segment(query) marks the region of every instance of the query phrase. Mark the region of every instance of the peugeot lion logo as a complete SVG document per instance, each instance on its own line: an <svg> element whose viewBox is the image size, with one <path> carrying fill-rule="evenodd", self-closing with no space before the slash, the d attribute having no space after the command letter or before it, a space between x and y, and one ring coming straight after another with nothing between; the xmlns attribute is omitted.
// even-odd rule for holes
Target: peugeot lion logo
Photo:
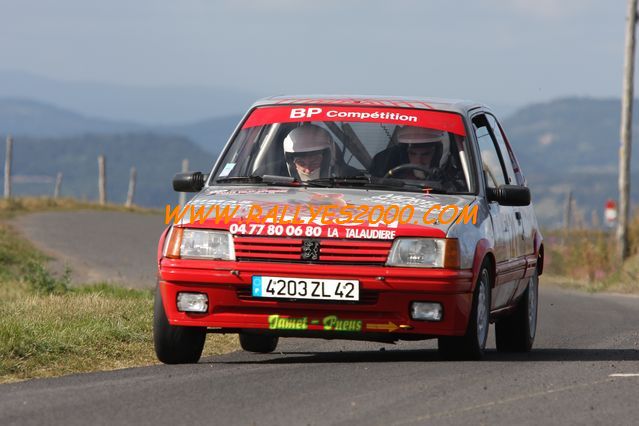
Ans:
<svg viewBox="0 0 639 426"><path fill-rule="evenodd" d="M320 244L318 240L310 239L305 239L302 244L302 248L301 259L304 260L319 260Z"/></svg>

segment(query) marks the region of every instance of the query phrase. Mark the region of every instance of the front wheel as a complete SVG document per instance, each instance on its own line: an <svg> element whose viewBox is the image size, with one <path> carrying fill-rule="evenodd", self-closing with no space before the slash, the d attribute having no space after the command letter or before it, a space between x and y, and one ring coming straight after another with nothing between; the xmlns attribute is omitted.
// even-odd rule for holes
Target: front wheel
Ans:
<svg viewBox="0 0 639 426"><path fill-rule="evenodd" d="M537 271L535 270L534 275L529 279L528 286L512 314L500 319L496 324L495 330L496 344L497 350L501 352L528 352L532 349L536 332L537 324L538 302L538 284L539 280Z"/></svg>
<svg viewBox="0 0 639 426"><path fill-rule="evenodd" d="M169 324L164 308L160 291L158 286L155 294L154 309L153 332L155 351L158 359L165 364L197 363L201 356L205 341L206 335L206 327L198 327L173 326Z"/></svg>
<svg viewBox="0 0 639 426"><path fill-rule="evenodd" d="M441 356L445 359L457 359L478 360L482 358L484 353L488 334L491 299L491 295L492 281L488 261L485 261L481 267L473 296L473 304L465 336L443 336L438 339L438 349Z"/></svg>

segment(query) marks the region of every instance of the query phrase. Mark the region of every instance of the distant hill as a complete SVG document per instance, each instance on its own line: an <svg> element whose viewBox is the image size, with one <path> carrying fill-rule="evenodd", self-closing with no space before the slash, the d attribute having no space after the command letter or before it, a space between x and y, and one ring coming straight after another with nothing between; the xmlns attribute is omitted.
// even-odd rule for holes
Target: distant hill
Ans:
<svg viewBox="0 0 639 426"><path fill-rule="evenodd" d="M116 121L131 121L146 124L178 125L194 121L243 113L255 100L266 95L238 89L222 87L201 87L188 85L159 87L147 86L131 86L89 82L56 80L20 71L0 69L0 98L29 98L52 104L88 115Z"/></svg>
<svg viewBox="0 0 639 426"><path fill-rule="evenodd" d="M190 160L190 169L208 172L216 158L185 138L147 133L131 133L118 135L90 134L74 137L52 138L32 138L22 137L14 141L14 192L18 195L33 195L52 194L54 185L53 180L58 171L63 172L62 196L71 196L91 200L97 200L97 155L102 154L106 156L107 186L108 201L122 203L126 200L130 167L135 166L137 170L137 188L134 202L139 205L160 207L168 203L175 203L179 197L172 189L171 182L173 175L181 170L181 162L184 157ZM3 148L0 152L0 164L4 164L5 152Z"/></svg>
<svg viewBox="0 0 639 426"><path fill-rule="evenodd" d="M75 136L87 133L100 134L116 134L134 132L149 132L157 134L170 134L182 137L186 137L204 149L214 154L219 153L231 134L240 119L241 115L218 117L182 125L143 125L131 122L110 120L83 115L54 105L28 99L12 98L0 98L0 133L10 133L16 136L63 137Z"/></svg>
<svg viewBox="0 0 639 426"><path fill-rule="evenodd" d="M567 192L572 189L577 205L588 224L591 220L593 210L602 219L605 199L618 199L619 130L620 126L620 100L611 99L567 98L544 103L534 104L521 109L504 121L504 126L532 189L538 217L546 225L561 225ZM636 204L639 200L639 111L635 108L633 132L634 148L631 162L632 176L632 199Z"/></svg>
<svg viewBox="0 0 639 426"><path fill-rule="evenodd" d="M12 98L0 98L0 133L10 133L14 135L21 135L43 137L71 136L86 133L120 133L144 129L141 125L122 121L114 121L86 116L49 104L28 99Z"/></svg>

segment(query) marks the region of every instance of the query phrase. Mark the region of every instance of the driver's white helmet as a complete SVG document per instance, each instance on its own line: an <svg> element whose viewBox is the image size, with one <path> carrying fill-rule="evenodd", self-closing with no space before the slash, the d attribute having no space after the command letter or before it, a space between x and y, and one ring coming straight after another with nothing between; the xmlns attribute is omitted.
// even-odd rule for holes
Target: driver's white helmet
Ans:
<svg viewBox="0 0 639 426"><path fill-rule="evenodd" d="M288 171L292 177L302 180L307 180L311 178L328 177L332 175L334 166L335 148L331 135L328 131L318 126L311 124L305 124L292 130L284 139L283 145ZM300 176L294 162L296 157L310 155L314 153L322 153L322 159L320 167L312 172L312 174L304 176Z"/></svg>

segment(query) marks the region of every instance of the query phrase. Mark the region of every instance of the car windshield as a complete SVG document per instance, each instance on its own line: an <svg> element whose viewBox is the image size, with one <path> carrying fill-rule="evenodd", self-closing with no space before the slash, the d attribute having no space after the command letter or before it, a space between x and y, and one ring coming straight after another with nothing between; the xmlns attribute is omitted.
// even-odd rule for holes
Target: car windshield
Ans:
<svg viewBox="0 0 639 426"><path fill-rule="evenodd" d="M445 193L470 193L473 187L471 164L465 129L461 115L455 113L418 109L378 107L360 107L325 105L302 106L298 105L257 107L253 110L227 148L212 175L209 184L256 183L360 187L374 186L424 191L428 189Z"/></svg>

